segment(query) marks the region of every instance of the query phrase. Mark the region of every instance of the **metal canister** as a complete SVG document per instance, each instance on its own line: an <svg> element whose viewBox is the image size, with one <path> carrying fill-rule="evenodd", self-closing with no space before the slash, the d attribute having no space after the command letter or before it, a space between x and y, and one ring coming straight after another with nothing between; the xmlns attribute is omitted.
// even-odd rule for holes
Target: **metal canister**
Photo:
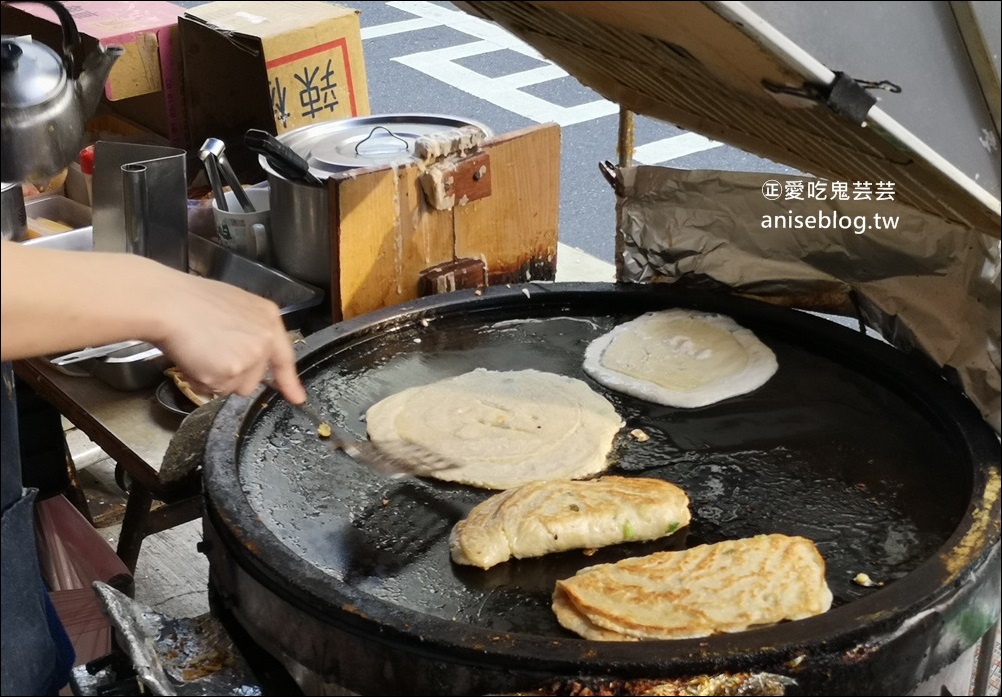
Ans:
<svg viewBox="0 0 1002 697"><path fill-rule="evenodd" d="M24 240L27 234L27 219L23 193L20 183L3 183L0 198L0 223L3 239L7 240L20 241Z"/></svg>
<svg viewBox="0 0 1002 697"><path fill-rule="evenodd" d="M301 127L282 134L277 139L307 161L310 171L322 184L318 186L291 180L277 173L263 154L259 156L260 164L267 174L270 187L271 222L270 239L276 268L298 279L329 290L331 282L330 217L327 182L331 176L355 169L381 166L393 163L405 165L417 160L414 152L415 142L421 137L439 134L470 126L478 128L487 136L493 134L485 125L459 117L431 114L387 114L336 120Z"/></svg>

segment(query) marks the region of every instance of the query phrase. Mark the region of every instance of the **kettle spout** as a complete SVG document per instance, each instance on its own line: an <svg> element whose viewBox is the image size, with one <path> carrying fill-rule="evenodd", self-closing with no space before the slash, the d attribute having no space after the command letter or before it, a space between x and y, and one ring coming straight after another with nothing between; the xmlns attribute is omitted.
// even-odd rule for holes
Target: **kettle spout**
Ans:
<svg viewBox="0 0 1002 697"><path fill-rule="evenodd" d="M104 87L113 64L125 51L124 47L117 45L113 45L106 47L99 47L90 53L85 60L81 73L77 81L78 98L82 114L85 120L93 116L97 109Z"/></svg>

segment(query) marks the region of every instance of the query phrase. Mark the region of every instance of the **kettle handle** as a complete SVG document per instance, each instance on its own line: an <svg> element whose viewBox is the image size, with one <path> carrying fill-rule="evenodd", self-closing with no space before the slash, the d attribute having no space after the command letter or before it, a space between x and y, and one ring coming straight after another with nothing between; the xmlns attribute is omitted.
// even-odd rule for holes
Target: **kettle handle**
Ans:
<svg viewBox="0 0 1002 697"><path fill-rule="evenodd" d="M63 61L68 79L74 79L74 51L81 43L80 36L75 21L70 13L62 3L54 0L8 0L9 3L31 2L49 7L57 16L61 24L63 36Z"/></svg>

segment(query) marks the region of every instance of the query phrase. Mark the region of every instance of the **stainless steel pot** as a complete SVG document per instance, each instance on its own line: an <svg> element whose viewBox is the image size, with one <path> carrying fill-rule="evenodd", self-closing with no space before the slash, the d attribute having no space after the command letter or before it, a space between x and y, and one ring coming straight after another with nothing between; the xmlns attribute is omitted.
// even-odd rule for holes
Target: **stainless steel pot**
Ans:
<svg viewBox="0 0 1002 697"><path fill-rule="evenodd" d="M266 170L270 187L271 226L269 240L275 265L278 269L300 280L328 290L331 284L331 272L328 191L326 185L318 186L297 183L284 178L263 164Z"/></svg>
<svg viewBox="0 0 1002 697"><path fill-rule="evenodd" d="M304 126L278 136L278 140L307 162L310 173L321 182L320 186L292 180L280 174L263 153L258 161L267 174L270 187L271 227L269 234L276 267L293 277L329 290L331 282L330 211L327 182L331 176L358 168L375 167L394 163L406 164L415 161L414 144L419 138L470 126L479 127L487 137L493 134L485 125L459 117L431 114L388 114L337 120Z"/></svg>

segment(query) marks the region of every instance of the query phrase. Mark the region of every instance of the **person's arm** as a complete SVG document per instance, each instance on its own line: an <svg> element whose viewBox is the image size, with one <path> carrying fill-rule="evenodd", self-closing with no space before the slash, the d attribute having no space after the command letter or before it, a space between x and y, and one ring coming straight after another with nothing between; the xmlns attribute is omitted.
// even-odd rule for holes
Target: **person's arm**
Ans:
<svg viewBox="0 0 1002 697"><path fill-rule="evenodd" d="M0 269L0 304L2 308L0 356L4 361L37 356L130 339L145 340L157 346L192 379L220 393L250 394L270 370L275 386L293 403L302 403L306 396L295 368L294 353L275 303L230 285L182 273L137 255L49 250L3 241Z"/></svg>

